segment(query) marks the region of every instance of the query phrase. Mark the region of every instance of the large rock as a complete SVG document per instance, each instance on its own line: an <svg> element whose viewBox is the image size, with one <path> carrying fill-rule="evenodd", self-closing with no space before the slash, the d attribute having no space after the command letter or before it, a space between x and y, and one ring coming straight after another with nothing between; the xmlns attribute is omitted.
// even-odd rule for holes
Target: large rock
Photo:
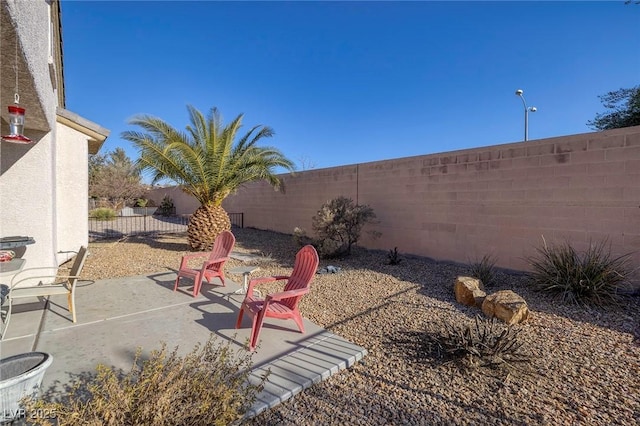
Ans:
<svg viewBox="0 0 640 426"><path fill-rule="evenodd" d="M481 280L471 277L459 276L454 286L454 292L457 301L465 305L481 307L486 294L483 287Z"/></svg>
<svg viewBox="0 0 640 426"><path fill-rule="evenodd" d="M526 301L516 293L510 290L503 290L495 293L491 294L485 298L482 304L482 310L484 314L490 318L496 317L510 325L523 322L529 317L528 307Z"/></svg>

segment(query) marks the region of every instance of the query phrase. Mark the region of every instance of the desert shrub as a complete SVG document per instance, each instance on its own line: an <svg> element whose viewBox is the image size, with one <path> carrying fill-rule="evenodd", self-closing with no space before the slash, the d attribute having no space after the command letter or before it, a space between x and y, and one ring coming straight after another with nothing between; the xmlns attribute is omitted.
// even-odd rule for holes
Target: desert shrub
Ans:
<svg viewBox="0 0 640 426"><path fill-rule="evenodd" d="M254 401L266 378L257 384L249 384L247 380L251 363L251 355L245 351L234 353L229 344L215 344L212 336L206 344L196 346L191 353L183 357L177 356L177 347L169 354L164 342L160 350L152 351L149 360L141 360L141 350L137 351L131 370L126 375L104 365L98 365L96 375L82 381L74 383L70 392L59 401L48 402L41 399L25 401L25 412L42 412L55 413L57 419L35 418L35 424L46 425L187 425L227 425L240 420Z"/></svg>
<svg viewBox="0 0 640 426"><path fill-rule="evenodd" d="M101 220L113 220L116 216L116 211L110 208L102 207L90 211L89 216L96 219Z"/></svg>
<svg viewBox="0 0 640 426"><path fill-rule="evenodd" d="M339 257L349 255L353 245L357 243L360 237L363 226L368 223L373 222L376 216L372 208L366 205L357 205L348 197L339 197L325 203L312 218L312 226L316 237L315 244L320 255L326 258Z"/></svg>
<svg viewBox="0 0 640 426"><path fill-rule="evenodd" d="M389 253L387 254L388 264L391 265L397 265L401 263L402 259L397 249L397 247L396 246L393 250L389 250Z"/></svg>
<svg viewBox="0 0 640 426"><path fill-rule="evenodd" d="M295 227L293 233L293 239L297 246L302 247L309 244L316 246L316 243L311 237L307 236L306 232L303 228Z"/></svg>
<svg viewBox="0 0 640 426"><path fill-rule="evenodd" d="M611 255L610 246L606 240L590 244L586 251L579 253L568 241L558 245L548 245L544 239L542 246L536 248L536 254L527 258L532 268L531 281L536 289L556 295L565 302L580 304L605 305L618 302L621 288L628 283L631 273L629 262L629 255L615 256Z"/></svg>
<svg viewBox="0 0 640 426"><path fill-rule="evenodd" d="M468 267L470 276L481 280L485 288L490 288L494 286L496 282L496 271L495 264L497 260L492 255L484 255L481 259L469 263Z"/></svg>
<svg viewBox="0 0 640 426"><path fill-rule="evenodd" d="M135 202L134 207L139 207L143 208L148 206L149 200L144 198L137 198Z"/></svg>
<svg viewBox="0 0 640 426"><path fill-rule="evenodd" d="M520 336L522 329L499 322L495 318L489 319L476 316L474 324L465 326L446 322L442 323L441 328L438 333L426 332L422 334L423 356L431 357L441 362L453 362L462 367L490 367L511 366L515 363L529 362L530 357L521 350L523 345Z"/></svg>
<svg viewBox="0 0 640 426"><path fill-rule="evenodd" d="M165 195L162 200L156 212L156 213L164 216L168 216L175 213L175 206L172 199L167 195Z"/></svg>

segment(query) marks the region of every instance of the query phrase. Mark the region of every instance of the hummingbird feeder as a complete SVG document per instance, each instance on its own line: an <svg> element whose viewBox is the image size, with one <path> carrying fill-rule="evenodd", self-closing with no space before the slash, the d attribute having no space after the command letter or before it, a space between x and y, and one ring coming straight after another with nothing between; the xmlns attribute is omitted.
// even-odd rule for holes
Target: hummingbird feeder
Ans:
<svg viewBox="0 0 640 426"><path fill-rule="evenodd" d="M26 144L32 143L32 140L23 135L24 125L25 109L16 105L8 105L9 117L9 124L10 134L1 136L2 140L8 142Z"/></svg>

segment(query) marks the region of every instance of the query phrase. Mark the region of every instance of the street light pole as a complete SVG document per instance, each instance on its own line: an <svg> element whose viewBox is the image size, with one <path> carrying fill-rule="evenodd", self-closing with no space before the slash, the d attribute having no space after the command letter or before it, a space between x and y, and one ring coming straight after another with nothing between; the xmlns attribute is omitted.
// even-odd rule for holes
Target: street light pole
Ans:
<svg viewBox="0 0 640 426"><path fill-rule="evenodd" d="M521 98L523 103L524 109L524 141L528 141L528 113L530 112L534 112L538 111L536 107L527 107L526 102L523 95L523 90L519 89L517 90L516 90L515 94Z"/></svg>

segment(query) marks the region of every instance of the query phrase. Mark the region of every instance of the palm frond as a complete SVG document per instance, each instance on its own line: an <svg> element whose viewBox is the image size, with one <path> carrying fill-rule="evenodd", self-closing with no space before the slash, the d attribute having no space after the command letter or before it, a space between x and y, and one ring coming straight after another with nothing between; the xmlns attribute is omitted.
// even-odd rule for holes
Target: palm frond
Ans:
<svg viewBox="0 0 640 426"><path fill-rule="evenodd" d="M278 189L282 183L274 171L279 168L294 171L294 163L284 156L282 152L273 147L259 147L258 143L261 139L273 136L275 132L269 126L255 125L246 134L238 136L242 126L243 114L239 115L227 125L223 125L221 114L217 108L212 107L206 117L193 106L188 106L190 123L186 127L185 131L179 131L161 119L148 115L140 115L133 118L129 124L140 127L140 131L129 130L122 133L123 139L130 141L140 150L140 157L136 166L152 174L153 184L163 179L168 179L182 186L184 191L192 195L203 205L210 203L219 204L228 195L246 183L258 180L265 180Z"/></svg>

